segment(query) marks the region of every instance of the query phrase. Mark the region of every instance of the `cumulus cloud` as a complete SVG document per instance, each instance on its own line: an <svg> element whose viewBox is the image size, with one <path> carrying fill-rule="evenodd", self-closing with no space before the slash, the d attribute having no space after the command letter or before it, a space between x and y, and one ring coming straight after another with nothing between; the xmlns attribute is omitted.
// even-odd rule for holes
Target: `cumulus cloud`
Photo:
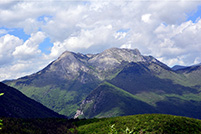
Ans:
<svg viewBox="0 0 201 134"><path fill-rule="evenodd" d="M44 33L40 32L36 32L38 33L33 33L29 39L24 42L23 40L15 36L7 34L1 37L0 38L0 80L15 78L28 74L30 74L37 71L43 67L48 64L50 59L47 60L46 58L41 56L41 52L38 48L39 45L44 39L46 37Z"/></svg>
<svg viewBox="0 0 201 134"><path fill-rule="evenodd" d="M28 61L17 61L16 63L16 61L11 64L9 64L4 67L1 66L0 69L0 80L11 79L15 79L23 76L33 74L31 73L36 72L40 69L44 68L49 62L42 58L41 58L39 62L37 59L33 59Z"/></svg>
<svg viewBox="0 0 201 134"><path fill-rule="evenodd" d="M4 36L0 37L0 65L3 66L3 65L11 63L14 59L13 54L12 56L12 52L16 49L15 48L23 43L23 41L19 39L19 38L12 35L7 34Z"/></svg>
<svg viewBox="0 0 201 134"><path fill-rule="evenodd" d="M12 53L14 57L18 58L22 60L24 60L32 58L40 54L41 52L38 48L39 44L43 42L43 41L46 37L44 33L40 32L38 32L30 35L32 36L25 42L23 44L16 47L14 52Z"/></svg>
<svg viewBox="0 0 201 134"><path fill-rule="evenodd" d="M5 78L14 78L14 75L10 74L5 74L5 64L10 65L9 70L18 76L35 71L59 56L64 50L87 53L95 53L111 47L132 48L138 48L144 55L152 55L162 61L171 66L177 64L188 65L201 62L201 47L200 43L201 39L199 36L201 31L201 22L199 17L196 22L186 21L189 14L192 14L196 12L197 8L201 3L200 1L189 1L181 0L173 1L169 0L161 1L152 0L148 1L141 0L129 1L118 0L98 1L94 0L84 1L53 0L37 1L21 0L23 1L4 0L0 2L0 28L3 30L0 30L0 64L1 76L7 75ZM4 28L22 28L26 34L30 35L30 38L24 41L18 37L11 35ZM50 38L50 41L53 45L50 50L50 54L45 54L39 49L39 45L43 42L45 38ZM31 69L31 64L35 64L35 69Z"/></svg>
<svg viewBox="0 0 201 134"><path fill-rule="evenodd" d="M62 42L55 42L54 45L51 50L51 54L49 55L57 57L64 51L67 50L71 51L75 51L85 49L87 49L91 47L101 46L104 47L109 47L105 45L110 44L111 44L111 40L112 42L115 37L111 34L113 33L112 26L110 25L106 25L108 26L103 26L97 27L93 29L89 30L81 30L81 32L77 35L72 36L68 38Z"/></svg>
<svg viewBox="0 0 201 134"><path fill-rule="evenodd" d="M194 23L190 21L185 22L180 25L168 25L170 26L160 25L154 32L157 36L156 41L155 43L159 46L157 51L155 51L157 53L152 53L155 55L160 58L162 58L163 56L164 61L168 63L171 66L175 64L179 64L179 63L183 65L187 64L188 65L195 63L197 63L199 58L197 57L201 57L200 51L201 47L201 39L199 36L201 33L201 20L198 21ZM178 59L176 60L172 60L176 58ZM171 61L172 62L167 62L167 61Z"/></svg>

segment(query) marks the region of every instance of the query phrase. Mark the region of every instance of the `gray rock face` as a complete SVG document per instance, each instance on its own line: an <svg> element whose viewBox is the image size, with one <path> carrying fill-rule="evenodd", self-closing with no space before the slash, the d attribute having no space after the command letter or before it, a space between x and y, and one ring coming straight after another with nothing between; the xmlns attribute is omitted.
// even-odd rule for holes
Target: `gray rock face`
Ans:
<svg viewBox="0 0 201 134"><path fill-rule="evenodd" d="M118 68L122 65L122 62L139 62L146 61L150 60L150 59L154 61L154 58L147 58L147 56L142 56L138 49L128 49L113 48L106 50L101 53L97 54L88 54L86 55L78 53L74 53L67 51L63 53L60 57L49 66L48 71L49 72L55 72L59 77L63 77L65 79L74 79L80 76L80 81L82 82L86 81L82 79L85 77L80 74L87 73L88 73L96 77L100 80L107 79L107 78L108 77L103 74L105 73Z"/></svg>
<svg viewBox="0 0 201 134"><path fill-rule="evenodd" d="M119 65L124 61L131 62L145 61L143 57L140 53L139 50L135 49L134 50L126 49L113 48L106 50L90 59L88 63L94 66L100 71L106 71L110 69L112 69Z"/></svg>
<svg viewBox="0 0 201 134"><path fill-rule="evenodd" d="M54 61L48 69L49 72L54 72L59 76L64 78L65 79L74 79L80 75L80 72L88 72L89 70L89 69L85 64L85 62L88 61L84 58L86 57L82 57L81 56L82 55L78 55L79 56L81 57L79 57L78 58L77 54L69 52L65 52L55 61Z"/></svg>

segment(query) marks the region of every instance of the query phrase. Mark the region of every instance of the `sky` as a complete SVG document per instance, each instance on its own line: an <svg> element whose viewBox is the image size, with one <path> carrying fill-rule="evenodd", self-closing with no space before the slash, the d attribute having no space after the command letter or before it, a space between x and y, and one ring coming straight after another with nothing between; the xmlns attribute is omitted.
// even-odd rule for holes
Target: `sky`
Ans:
<svg viewBox="0 0 201 134"><path fill-rule="evenodd" d="M124 48L138 48L143 55L151 55L171 67L175 65L183 65L187 66L195 64L201 63L201 0L114 0L0 0L0 81L7 79L13 79L34 73L42 69L51 62L59 57L65 50L87 54L85 53L99 53L106 49L113 47Z"/></svg>

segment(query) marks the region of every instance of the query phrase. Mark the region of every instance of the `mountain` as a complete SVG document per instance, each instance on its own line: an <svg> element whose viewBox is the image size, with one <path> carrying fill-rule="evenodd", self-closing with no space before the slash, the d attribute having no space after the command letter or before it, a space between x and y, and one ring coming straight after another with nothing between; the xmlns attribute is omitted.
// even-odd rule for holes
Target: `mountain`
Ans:
<svg viewBox="0 0 201 134"><path fill-rule="evenodd" d="M187 68L187 66L176 65L172 67L172 70L176 71L182 69Z"/></svg>
<svg viewBox="0 0 201 134"><path fill-rule="evenodd" d="M200 89L201 87L201 64L197 64L197 65L190 66L182 69L176 70L176 73L182 75L186 78L187 78L186 83L189 85L194 86L194 88Z"/></svg>
<svg viewBox="0 0 201 134"><path fill-rule="evenodd" d="M144 56L140 54L139 50L135 49L126 49L112 48L102 52L98 54L85 54L75 53L67 51L62 54L58 59L54 61L42 70L34 74L20 78L16 80L8 81L5 83L16 88L29 97L39 102L58 113L66 115L72 117L75 115L76 111L79 107L81 101L94 89L101 83L105 80L109 80L116 76L129 62L137 62L141 61L148 62L152 61L155 62L159 62L151 56Z"/></svg>
<svg viewBox="0 0 201 134"><path fill-rule="evenodd" d="M116 77L109 81L101 84L87 96L85 100L83 100L81 105L75 117L84 117L88 118L97 117L103 117L112 116L127 115L147 113L161 113L186 116L197 118L201 118L200 113L201 115L201 106L200 91L194 88L188 87L183 86L175 83L169 79L162 79L158 77L156 71L160 71L163 66L152 62L149 63L145 62L138 62L136 63L132 62L127 65ZM174 73L170 70L166 70L166 73Z"/></svg>
<svg viewBox="0 0 201 134"><path fill-rule="evenodd" d="M151 56L143 56L138 49L127 49L111 48L97 54L87 54L75 53L67 51L62 54L59 58L51 63L42 70L34 74L17 79L18 80L6 81L5 83L16 88L29 97L39 102L58 113L72 117L84 117L88 118L97 117L103 117L125 115L144 113L163 113L187 116L190 117L200 118L201 96L201 70L199 67L195 68L174 70Z"/></svg>
<svg viewBox="0 0 201 134"><path fill-rule="evenodd" d="M171 69L175 71L188 70L191 68L195 68L201 66L201 62L200 64L196 64L191 66L186 66L176 65L171 68Z"/></svg>
<svg viewBox="0 0 201 134"><path fill-rule="evenodd" d="M6 117L25 118L64 118L64 116L58 114L47 108L41 104L29 98L24 95L19 91L2 83L0 83L0 92L5 94L4 95L0 96L0 117Z"/></svg>

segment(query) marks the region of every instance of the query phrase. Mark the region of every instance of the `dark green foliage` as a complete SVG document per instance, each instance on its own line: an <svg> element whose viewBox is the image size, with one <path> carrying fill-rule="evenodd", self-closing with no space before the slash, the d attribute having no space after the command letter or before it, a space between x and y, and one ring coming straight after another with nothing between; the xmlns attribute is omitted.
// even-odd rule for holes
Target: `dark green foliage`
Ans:
<svg viewBox="0 0 201 134"><path fill-rule="evenodd" d="M0 131L2 129L3 123L2 122L4 121L0 119ZM4 93L0 93L0 96L4 95Z"/></svg>
<svg viewBox="0 0 201 134"><path fill-rule="evenodd" d="M138 134L192 134L197 134L201 133L201 120L196 119L170 115L154 114L145 114L141 115L137 115L117 117L112 118L92 119L81 119L83 120L75 119L70 119L72 120L64 119L49 118L39 119L30 119L8 118L3 118L3 123L4 125L0 131L1 134L96 134L127 134L128 132L132 132Z"/></svg>
<svg viewBox="0 0 201 134"><path fill-rule="evenodd" d="M189 133L197 134L201 133L201 120L200 120L178 116L169 115L153 114L146 114L142 115L139 115L129 116L110 118L106 119L102 119L93 123L86 124L78 127L77 131L81 134L95 134L93 133L100 134L107 134L111 132L115 132L113 134L117 131L118 134L124 134L126 133L126 129L131 129L129 130L134 132L133 133L139 134L144 133L153 134L151 133L158 134L191 134Z"/></svg>
<svg viewBox="0 0 201 134"><path fill-rule="evenodd" d="M0 119L0 131L2 129L3 123L2 124L3 120Z"/></svg>
<svg viewBox="0 0 201 134"><path fill-rule="evenodd" d="M47 108L41 104L29 98L24 95L19 91L2 83L0 83L0 92L3 92L4 94L4 95L0 97L0 117L8 117L27 118L41 118L54 117L63 118L65 117L58 114Z"/></svg>
<svg viewBox="0 0 201 134"><path fill-rule="evenodd" d="M76 133L76 130L74 125L73 125L71 120L63 119L50 118L48 119L28 119L10 118L3 118L4 122L3 120L4 125L2 129L0 132L2 134L72 134ZM69 130L70 128L74 129L74 131L73 133Z"/></svg>

